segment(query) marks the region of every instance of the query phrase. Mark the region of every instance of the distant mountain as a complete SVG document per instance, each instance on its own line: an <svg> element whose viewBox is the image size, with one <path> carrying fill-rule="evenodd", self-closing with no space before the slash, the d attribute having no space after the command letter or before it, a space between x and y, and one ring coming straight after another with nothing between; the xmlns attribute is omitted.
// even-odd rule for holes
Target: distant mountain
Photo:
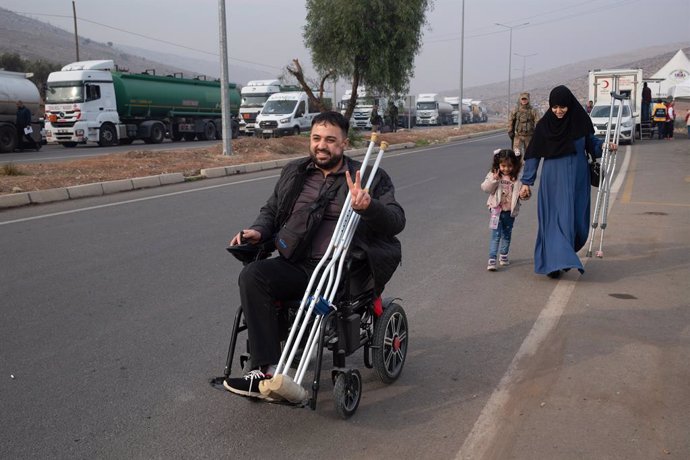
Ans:
<svg viewBox="0 0 690 460"><path fill-rule="evenodd" d="M588 95L588 71L596 69L641 68L645 77L649 77L658 71L679 49L683 49L686 54L690 55L690 42L684 42L633 50L615 55L574 63L525 76L524 91L530 92L533 105L545 108L548 104L548 96L552 88L560 84L568 86L577 98L584 104ZM517 103L519 92L523 91L522 78L511 78L511 90L512 100L507 104L507 81L468 88L464 88L463 97L483 101L491 111L506 114L506 105L510 108ZM439 92L445 96L458 96L459 89Z"/></svg>
<svg viewBox="0 0 690 460"><path fill-rule="evenodd" d="M34 60L42 60L62 65L76 61L76 48L73 34L55 26L0 8L0 53L18 53L23 59ZM220 71L220 64L199 59L192 59L169 54L118 45L110 42L101 43L80 36L79 45L79 60L89 60L112 59L120 68L133 72L142 72L148 69L155 69L157 74L166 75L180 72L189 77L200 75L218 78ZM236 83L243 84L252 79L274 78L275 74L268 72L229 64L229 80Z"/></svg>

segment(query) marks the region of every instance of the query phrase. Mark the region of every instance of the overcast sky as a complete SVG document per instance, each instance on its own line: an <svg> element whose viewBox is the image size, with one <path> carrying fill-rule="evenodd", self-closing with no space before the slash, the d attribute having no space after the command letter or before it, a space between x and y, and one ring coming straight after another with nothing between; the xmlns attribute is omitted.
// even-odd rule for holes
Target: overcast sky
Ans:
<svg viewBox="0 0 690 460"><path fill-rule="evenodd" d="M513 78L521 77L524 66L527 75L581 60L629 51L649 46L683 42L690 44L690 0L464 0L464 88L507 80L509 70L508 59L512 56L511 74ZM214 60L218 58L218 0L76 0L79 34L97 41L128 45ZM310 71L310 58L302 37L306 13L303 0L261 0L257 1L226 1L230 63L280 74L292 58L298 58ZM411 93L444 91L458 88L460 77L461 0L435 0L433 9L427 15L429 26L424 30L423 45L416 61L415 76L411 83ZM3 7L72 31L72 0L2 0ZM512 27L512 55L510 51L510 31Z"/></svg>

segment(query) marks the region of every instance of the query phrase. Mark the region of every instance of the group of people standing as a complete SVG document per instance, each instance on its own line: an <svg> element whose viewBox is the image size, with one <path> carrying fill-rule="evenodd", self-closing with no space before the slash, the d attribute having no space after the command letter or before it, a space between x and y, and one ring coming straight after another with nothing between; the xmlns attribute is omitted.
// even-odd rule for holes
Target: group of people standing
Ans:
<svg viewBox="0 0 690 460"><path fill-rule="evenodd" d="M549 109L540 119L530 103L528 93L522 93L515 109L511 112L508 130L513 145L513 149L501 149L494 151L490 170L481 185L482 190L490 194L487 204L491 215L490 221L491 237L487 270L496 271L498 266L508 265L513 226L520 207L520 200L530 200L539 167L542 167L538 198L538 228L534 252L534 272L558 279L563 272L576 268L582 273L584 269L577 253L586 243L589 235L591 190L587 151L597 158L601 156L603 141L594 136L594 128L587 112L567 87L561 85L553 89L549 96ZM612 144L608 147L614 152L617 145Z"/></svg>

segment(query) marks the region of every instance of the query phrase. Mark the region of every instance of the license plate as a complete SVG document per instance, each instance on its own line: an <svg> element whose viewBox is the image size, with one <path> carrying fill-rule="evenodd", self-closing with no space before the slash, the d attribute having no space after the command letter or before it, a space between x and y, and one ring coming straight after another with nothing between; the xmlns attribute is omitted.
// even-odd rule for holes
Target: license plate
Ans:
<svg viewBox="0 0 690 460"><path fill-rule="evenodd" d="M265 134L272 134L273 132L273 130L271 129L266 129L262 130L262 133Z"/></svg>
<svg viewBox="0 0 690 460"><path fill-rule="evenodd" d="M69 132L69 130L63 129L58 129L57 132L59 134L68 134Z"/></svg>

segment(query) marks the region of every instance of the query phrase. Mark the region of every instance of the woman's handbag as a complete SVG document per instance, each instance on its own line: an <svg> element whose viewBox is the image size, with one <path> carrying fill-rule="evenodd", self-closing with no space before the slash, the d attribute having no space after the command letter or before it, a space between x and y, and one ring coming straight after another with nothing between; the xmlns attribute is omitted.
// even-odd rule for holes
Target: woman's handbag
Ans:
<svg viewBox="0 0 690 460"><path fill-rule="evenodd" d="M601 176L600 164L595 159L592 152L593 146L588 138L586 142L585 152L587 157L588 165L590 172L590 178L591 186L595 187L599 187Z"/></svg>
<svg viewBox="0 0 690 460"><path fill-rule="evenodd" d="M592 155L588 152L587 154L588 158L588 164L590 172L590 177L592 187L598 187L600 183L601 176L600 165Z"/></svg>

